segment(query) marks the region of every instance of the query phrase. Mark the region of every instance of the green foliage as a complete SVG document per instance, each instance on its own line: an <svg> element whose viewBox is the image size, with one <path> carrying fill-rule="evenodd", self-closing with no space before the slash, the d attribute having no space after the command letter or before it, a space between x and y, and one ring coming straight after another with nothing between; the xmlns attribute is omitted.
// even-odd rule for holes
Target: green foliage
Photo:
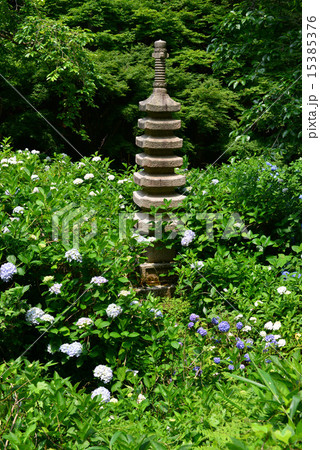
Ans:
<svg viewBox="0 0 320 450"><path fill-rule="evenodd" d="M10 139L6 137L2 143L0 181L0 267L9 262L18 269L8 280L1 277L0 352L4 362L1 369L0 424L1 445L14 448L178 448L261 448L264 442L276 449L300 447L300 401L301 299L301 238L299 224L301 160L286 166L282 159L266 161L259 156L204 169L178 170L187 175L185 210L180 216L181 228L175 233L164 233L163 244L177 249L175 269L177 288L173 298L164 299L138 295L136 288L140 286L138 264L144 260L143 254L150 241L134 235L132 170L125 165L120 173L110 169L110 160L94 155L74 164L66 154L55 154L52 159L35 150L13 150ZM112 371L112 379L104 384L93 372L98 365L107 365ZM83 347L80 355L70 356L60 350L61 345L77 342ZM104 403L101 397L90 398L93 390L103 385L110 391L111 401ZM68 261L65 254L70 248L78 248L83 260ZM182 245L181 238L186 229L194 231L196 237L187 245ZM121 307L121 314L112 318L106 311L111 303ZM46 313L32 322L27 314L35 307ZM217 317L231 326L227 333L211 320ZM108 281L99 285L91 279L103 275ZM188 326L191 312L199 316L193 326ZM87 326L79 326L79 318L92 319ZM60 287L56 293L52 289L57 283Z"/></svg>
<svg viewBox="0 0 320 450"><path fill-rule="evenodd" d="M301 5L286 0L263 2L259 1L254 3L244 0L234 6L214 28L212 42L207 49L214 54L213 74L223 80L223 83L238 94L238 98L244 109L238 128L230 134L231 139L238 138L245 142L251 138L262 140L279 151L289 160L300 154L301 146Z"/></svg>

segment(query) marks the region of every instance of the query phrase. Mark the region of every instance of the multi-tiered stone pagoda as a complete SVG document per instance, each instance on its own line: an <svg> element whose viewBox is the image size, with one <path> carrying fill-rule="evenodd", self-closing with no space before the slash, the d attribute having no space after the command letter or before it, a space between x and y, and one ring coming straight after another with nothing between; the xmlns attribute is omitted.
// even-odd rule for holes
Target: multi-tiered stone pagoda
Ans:
<svg viewBox="0 0 320 450"><path fill-rule="evenodd" d="M171 99L166 90L165 71L165 61L167 57L166 42L161 40L155 42L154 52L152 55L155 59L155 79L151 96L146 100L139 102L139 109L146 113L146 117L138 120L138 126L144 130L144 134L136 138L136 145L144 151L136 155L136 163L144 169L134 174L134 181L141 189L133 193L133 200L141 208L142 213L137 214L138 228L141 232L151 235L150 224L154 221L154 217L148 212L152 206L161 208L160 212L164 213L170 209L180 206L185 196L176 192L176 188L185 185L185 176L176 174L174 169L181 167L183 162L182 158L174 155L174 150L181 148L183 143L182 139L174 135L174 131L180 129L181 121L172 118L172 113L180 111L180 104ZM148 285L160 285L164 274L170 269L172 260L175 255L174 250L161 248L161 243L157 242L154 247L148 247L146 253L148 259L146 263L140 265L143 282ZM165 201L170 201L169 207L165 207Z"/></svg>

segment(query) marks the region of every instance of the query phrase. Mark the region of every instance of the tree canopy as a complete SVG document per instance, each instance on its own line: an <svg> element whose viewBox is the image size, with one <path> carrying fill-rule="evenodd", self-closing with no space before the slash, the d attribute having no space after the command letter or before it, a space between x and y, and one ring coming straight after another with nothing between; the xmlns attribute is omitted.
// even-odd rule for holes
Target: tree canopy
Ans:
<svg viewBox="0 0 320 450"><path fill-rule="evenodd" d="M97 150L119 161L133 162L133 155L136 151L133 137L138 133L137 120L141 115L138 109L138 102L148 97L152 89L153 69L152 46L155 39L166 39L170 57L167 62L168 91L171 96L182 104L180 116L183 124L181 136L184 140L183 152L196 164L213 162L230 147L224 158L235 152L261 152L263 146L282 153L289 159L299 155L300 141L300 25L301 9L299 4L283 0L266 2L245 0L237 4L229 0L170 0L143 0L138 2L131 0L26 0L19 5L14 1L3 1L0 6L1 23L0 78L2 87L0 132L4 136L12 135L15 145L34 147L51 153L60 149L76 157L77 153L43 119L30 105L31 104L68 140L84 155Z"/></svg>

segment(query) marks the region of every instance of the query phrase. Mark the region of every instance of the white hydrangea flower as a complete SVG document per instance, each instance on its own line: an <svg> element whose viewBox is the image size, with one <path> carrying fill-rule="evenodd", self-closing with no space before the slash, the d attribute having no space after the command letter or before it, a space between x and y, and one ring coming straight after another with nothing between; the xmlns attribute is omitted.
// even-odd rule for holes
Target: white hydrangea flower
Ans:
<svg viewBox="0 0 320 450"><path fill-rule="evenodd" d="M135 301L130 302L130 306L138 304L140 304L139 301L133 300Z"/></svg>
<svg viewBox="0 0 320 450"><path fill-rule="evenodd" d="M115 178L115 176L113 175L109 175L108 178L108 180L113 181Z"/></svg>
<svg viewBox="0 0 320 450"><path fill-rule="evenodd" d="M2 233L5 234L10 232L10 231L9 227L5 226L4 228L3 226Z"/></svg>
<svg viewBox="0 0 320 450"><path fill-rule="evenodd" d="M28 322L35 325L40 323L36 320L44 315L44 311L40 308L36 307L32 307L32 308L28 310L25 317L27 322Z"/></svg>
<svg viewBox="0 0 320 450"><path fill-rule="evenodd" d="M252 316L249 320L253 322L254 323L258 322L257 321L257 318L253 317Z"/></svg>
<svg viewBox="0 0 320 450"><path fill-rule="evenodd" d="M215 185L220 181L217 179L213 179L211 182L211 184Z"/></svg>
<svg viewBox="0 0 320 450"><path fill-rule="evenodd" d="M200 269L204 267L204 262L202 261L196 261L196 262L191 264L190 267L193 269Z"/></svg>
<svg viewBox="0 0 320 450"><path fill-rule="evenodd" d="M81 178L76 178L73 182L73 184L78 185L84 182L83 181Z"/></svg>
<svg viewBox="0 0 320 450"><path fill-rule="evenodd" d="M273 324L270 320L269 322L267 322L264 326L265 329L269 330L273 330Z"/></svg>
<svg viewBox="0 0 320 450"><path fill-rule="evenodd" d="M14 214L23 214L24 212L24 208L20 206L18 206L14 208L13 211Z"/></svg>
<svg viewBox="0 0 320 450"><path fill-rule="evenodd" d="M49 292L53 294L56 294L57 295L61 293L61 291L62 283L55 283L54 285L49 288Z"/></svg>
<svg viewBox="0 0 320 450"><path fill-rule="evenodd" d="M83 348L81 343L77 342L73 342L72 344L62 344L59 349L60 349L61 352L65 353L69 356L71 357L75 356L78 357L81 355L82 351Z"/></svg>
<svg viewBox="0 0 320 450"><path fill-rule="evenodd" d="M96 396L100 395L101 397L101 401L106 403L110 401L110 391L104 387L100 387L91 392L91 397L92 399Z"/></svg>
<svg viewBox="0 0 320 450"><path fill-rule="evenodd" d="M285 286L281 286L277 288L277 292L282 295L283 294L285 293L287 289L286 288Z"/></svg>
<svg viewBox="0 0 320 450"><path fill-rule="evenodd" d="M88 194L91 196L96 196L97 194L93 191L92 191Z"/></svg>
<svg viewBox="0 0 320 450"><path fill-rule="evenodd" d="M125 198L120 194L118 198L121 199Z"/></svg>
<svg viewBox="0 0 320 450"><path fill-rule="evenodd" d="M74 248L70 250L68 250L65 254L65 256L68 262L72 262L70 261L74 260L78 262L82 262L82 257L78 250Z"/></svg>
<svg viewBox="0 0 320 450"><path fill-rule="evenodd" d="M142 402L144 400L146 400L146 398L143 394L139 394L138 399L137 397L137 402L138 404Z"/></svg>
<svg viewBox="0 0 320 450"><path fill-rule="evenodd" d="M205 191L204 189L202 192L202 195L206 195L207 193L206 189Z"/></svg>
<svg viewBox="0 0 320 450"><path fill-rule="evenodd" d="M286 290L284 294L286 295L291 294L291 291Z"/></svg>
<svg viewBox="0 0 320 450"><path fill-rule="evenodd" d="M43 321L53 323L55 319L52 315L48 314L44 314L39 318Z"/></svg>
<svg viewBox="0 0 320 450"><path fill-rule="evenodd" d="M80 328L83 328L87 326L89 326L93 324L93 320L89 318L85 317L81 317L83 318L79 318L77 322L76 321L76 325Z"/></svg>
<svg viewBox="0 0 320 450"><path fill-rule="evenodd" d="M52 349L51 344L48 344L47 348L47 352L51 354L53 354L53 350Z"/></svg>
<svg viewBox="0 0 320 450"><path fill-rule="evenodd" d="M121 290L118 295L119 296L125 296L125 297L131 294L131 291L127 290Z"/></svg>
<svg viewBox="0 0 320 450"><path fill-rule="evenodd" d="M101 161L101 157L99 156L94 156L92 159L93 162L96 162Z"/></svg>
<svg viewBox="0 0 320 450"><path fill-rule="evenodd" d="M253 305L257 307L259 304L263 304L264 303L260 300L258 300L254 303L255 304Z"/></svg>
<svg viewBox="0 0 320 450"><path fill-rule="evenodd" d="M267 334L266 331L262 331L259 333L261 337L266 337Z"/></svg>
<svg viewBox="0 0 320 450"><path fill-rule="evenodd" d="M84 179L86 180L94 178L94 174L90 173L84 175Z"/></svg>
<svg viewBox="0 0 320 450"><path fill-rule="evenodd" d="M113 397L110 399L110 403L118 403L118 399Z"/></svg>
<svg viewBox="0 0 320 450"><path fill-rule="evenodd" d="M84 167L85 165L85 163L83 162L78 162L77 167L78 165L78 168Z"/></svg>
<svg viewBox="0 0 320 450"><path fill-rule="evenodd" d="M184 246L189 246L189 245L194 239L196 235L194 231L190 230L186 230L181 240L181 245Z"/></svg>
<svg viewBox="0 0 320 450"><path fill-rule="evenodd" d="M111 318L115 318L121 314L122 312L122 308L119 306L113 303L114 304L110 304L106 310L106 312L107 316Z"/></svg>
<svg viewBox="0 0 320 450"><path fill-rule="evenodd" d="M243 314L238 314L235 318L235 320L238 320L243 317Z"/></svg>
<svg viewBox="0 0 320 450"><path fill-rule="evenodd" d="M40 154L40 151L33 149L33 151L32 149L30 153L33 154Z"/></svg>
<svg viewBox="0 0 320 450"><path fill-rule="evenodd" d="M281 327L281 323L280 321L276 321L273 325L273 328L271 328L275 331L280 329Z"/></svg>
<svg viewBox="0 0 320 450"><path fill-rule="evenodd" d="M101 276L96 276L91 279L90 283L95 284L97 284L99 286L103 284L108 282L108 281L105 277Z"/></svg>
<svg viewBox="0 0 320 450"><path fill-rule="evenodd" d="M247 332L251 331L252 327L248 325L247 325L243 327L242 330L242 331Z"/></svg>
<svg viewBox="0 0 320 450"><path fill-rule="evenodd" d="M96 366L93 372L94 377L96 377L103 381L105 383L107 383L111 381L113 377L113 372L111 368L106 366L107 365L100 365Z"/></svg>
<svg viewBox="0 0 320 450"><path fill-rule="evenodd" d="M274 339L276 339L276 340L281 338L281 335L274 335Z"/></svg>
<svg viewBox="0 0 320 450"><path fill-rule="evenodd" d="M32 175L31 176L31 180L34 181L39 179L39 176L35 174L34 174Z"/></svg>
<svg viewBox="0 0 320 450"><path fill-rule="evenodd" d="M34 188L32 192L33 193L39 193L39 188L38 187L34 187Z"/></svg>
<svg viewBox="0 0 320 450"><path fill-rule="evenodd" d="M280 339L278 342L278 346L281 347L285 346L286 344L286 340L284 339Z"/></svg>
<svg viewBox="0 0 320 450"><path fill-rule="evenodd" d="M43 278L43 282L45 283L53 281L54 277L52 276L46 276Z"/></svg>

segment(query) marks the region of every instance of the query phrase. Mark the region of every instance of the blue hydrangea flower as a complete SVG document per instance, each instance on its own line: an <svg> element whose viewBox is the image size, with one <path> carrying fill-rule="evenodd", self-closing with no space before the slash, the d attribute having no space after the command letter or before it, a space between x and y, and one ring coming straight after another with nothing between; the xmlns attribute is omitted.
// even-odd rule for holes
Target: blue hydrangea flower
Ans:
<svg viewBox="0 0 320 450"><path fill-rule="evenodd" d="M248 353L247 353L245 354L244 355L244 359L249 362L251 362L251 360Z"/></svg>
<svg viewBox="0 0 320 450"><path fill-rule="evenodd" d="M193 368L194 369L192 370L196 372L196 376L200 375L202 374L202 370L201 370L200 366L196 366Z"/></svg>
<svg viewBox="0 0 320 450"><path fill-rule="evenodd" d="M276 339L275 339L274 335L270 334L269 336L268 334L265 338L265 341L268 342L270 342L274 344L276 343Z"/></svg>
<svg viewBox="0 0 320 450"><path fill-rule="evenodd" d="M1 264L0 271L0 277L3 281L7 282L10 281L14 274L17 273L17 269L15 265L9 262L2 265Z"/></svg>
<svg viewBox="0 0 320 450"><path fill-rule="evenodd" d="M223 322L219 323L218 327L219 331L224 332L228 332L230 328L230 326L228 322L226 321L221 321Z"/></svg>
<svg viewBox="0 0 320 450"><path fill-rule="evenodd" d="M211 322L213 323L211 324L218 325L219 323L219 317L214 318L216 317L212 318Z"/></svg>
<svg viewBox="0 0 320 450"><path fill-rule="evenodd" d="M217 364L219 364L221 360L220 357L215 357L214 359L214 363Z"/></svg>
<svg viewBox="0 0 320 450"><path fill-rule="evenodd" d="M239 340L238 341L236 344L236 347L239 349L244 349L245 345L243 341Z"/></svg>
<svg viewBox="0 0 320 450"><path fill-rule="evenodd" d="M200 318L199 315L197 315L193 313L192 313L189 318L190 321L193 322L197 322L199 319Z"/></svg>
<svg viewBox="0 0 320 450"><path fill-rule="evenodd" d="M194 322L190 322L189 321L188 326L189 329L193 327L194 326Z"/></svg>
<svg viewBox="0 0 320 450"><path fill-rule="evenodd" d="M230 364L229 366L228 364L228 369L230 370L234 370L234 365Z"/></svg>
<svg viewBox="0 0 320 450"><path fill-rule="evenodd" d="M207 334L207 329L206 331L203 327L199 327L197 330L197 334L198 333L202 336L206 336Z"/></svg>
<svg viewBox="0 0 320 450"><path fill-rule="evenodd" d="M291 273L287 271L283 271L281 274L281 276L283 276L286 281L287 277L287 276Z"/></svg>
<svg viewBox="0 0 320 450"><path fill-rule="evenodd" d="M267 364L272 362L271 359L266 359L265 361Z"/></svg>
<svg viewBox="0 0 320 450"><path fill-rule="evenodd" d="M243 323L241 322L237 322L236 327L238 330L241 330L242 326L243 328Z"/></svg>
<svg viewBox="0 0 320 450"><path fill-rule="evenodd" d="M245 369L245 365L244 364L240 364L239 368L242 370Z"/></svg>
<svg viewBox="0 0 320 450"><path fill-rule="evenodd" d="M253 342L253 340L249 338L247 339L246 340L246 344L248 349L252 348Z"/></svg>
<svg viewBox="0 0 320 450"><path fill-rule="evenodd" d="M298 272L294 272L290 275L293 277L296 277L298 274L298 278L302 277L301 276L301 274L296 273Z"/></svg>

